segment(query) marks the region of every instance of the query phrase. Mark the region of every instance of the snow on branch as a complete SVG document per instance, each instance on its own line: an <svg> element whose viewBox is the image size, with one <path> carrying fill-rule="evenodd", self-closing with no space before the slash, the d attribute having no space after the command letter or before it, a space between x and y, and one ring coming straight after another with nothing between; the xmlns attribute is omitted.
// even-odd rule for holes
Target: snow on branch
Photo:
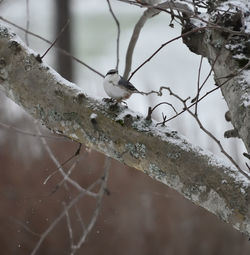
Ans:
<svg viewBox="0 0 250 255"><path fill-rule="evenodd" d="M206 11L196 15L191 18L187 18L186 23L183 29L186 33L198 27L203 27L203 20L208 25L218 26L221 30L217 29L205 30L198 35L193 33L188 37L183 37L183 42L188 46L190 50L207 58L210 64L213 68L214 76L216 85L220 86L223 96L227 103L231 117L231 121L237 133L244 143L249 154L250 150L250 81L249 56L250 18L249 5L248 1L209 1L210 7ZM228 77L232 77L225 85L221 86Z"/></svg>

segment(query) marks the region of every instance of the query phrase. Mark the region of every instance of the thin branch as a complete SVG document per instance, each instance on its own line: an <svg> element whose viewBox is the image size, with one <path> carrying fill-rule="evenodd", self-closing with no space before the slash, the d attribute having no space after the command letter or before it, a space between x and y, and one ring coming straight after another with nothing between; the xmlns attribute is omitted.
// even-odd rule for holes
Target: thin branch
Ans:
<svg viewBox="0 0 250 255"><path fill-rule="evenodd" d="M196 98L198 99L200 94L201 89L200 86L200 79L201 71L203 60L203 56L201 56L199 67L198 72L197 87L197 93ZM195 105L195 115L197 115L198 103L198 101L197 101Z"/></svg>
<svg viewBox="0 0 250 255"><path fill-rule="evenodd" d="M89 223L83 233L78 243L74 246L72 252L71 250L71 255L74 255L77 250L82 246L85 241L87 236L92 229L97 219L100 212L101 207L102 203L103 197L106 191L107 184L109 173L111 162L110 158L108 157L105 158L104 171L104 175L102 178L102 184L99 192L99 196L98 196L96 208Z"/></svg>
<svg viewBox="0 0 250 255"><path fill-rule="evenodd" d="M243 175L250 180L250 176L245 172L241 169L234 159L226 152L221 143L214 135L203 126L198 116L189 109L186 104L187 99L183 99L172 91L169 87L168 89L169 93L183 103L184 107L191 116L195 119L199 126L201 130L205 133L211 138L213 139L218 146L220 149L220 150L230 161L238 170Z"/></svg>
<svg viewBox="0 0 250 255"><path fill-rule="evenodd" d="M198 124L201 129L204 132L211 138L216 142L219 147L221 151L231 162L239 171L242 174L250 180L250 176L243 171L232 157L226 152L221 143L213 134L204 127L198 117L193 112L188 109L186 110L194 117Z"/></svg>
<svg viewBox="0 0 250 255"><path fill-rule="evenodd" d="M169 105L177 115L178 113L175 108L171 103L166 102L162 102L160 103L159 103L152 108L150 106L148 109L148 113L146 119L149 120L151 119L151 116L154 110L159 106L163 104Z"/></svg>
<svg viewBox="0 0 250 255"><path fill-rule="evenodd" d="M148 19L152 17L155 13L155 11L154 10L150 8L143 12L142 16L140 18L136 24L134 28L133 33L130 40L127 51L126 56L125 68L123 76L126 80L127 79L131 70L132 60L134 50L140 34L141 30Z"/></svg>
<svg viewBox="0 0 250 255"><path fill-rule="evenodd" d="M55 193L67 180L71 174L72 172L75 168L78 163L79 163L80 159L81 158L77 158L75 162L73 163L68 171L60 182L60 183L57 184L55 188L51 193ZM87 151L83 152L86 153L86 152Z"/></svg>
<svg viewBox="0 0 250 255"><path fill-rule="evenodd" d="M84 223L81 215L80 212L78 205L76 204L74 207L79 221L81 225L83 232L85 228L85 224Z"/></svg>
<svg viewBox="0 0 250 255"><path fill-rule="evenodd" d="M69 234L70 243L70 247L72 248L74 244L73 237L73 233L72 226L69 213L69 210L66 210L66 204L67 203L63 202L64 209L66 218L67 226Z"/></svg>
<svg viewBox="0 0 250 255"><path fill-rule="evenodd" d="M71 58L77 62L84 66L93 72L97 74L103 78L104 78L104 75L100 73L100 72L93 68L89 66L89 65L75 57L70 53L67 51L56 46L55 45L55 49L56 49L66 56L70 57ZM24 28L4 18L0 16L0 20L1 20L25 32L26 32L31 35L51 45L52 43L52 42L46 39L41 36L29 31L28 31Z"/></svg>
<svg viewBox="0 0 250 255"><path fill-rule="evenodd" d="M117 28L117 34L116 49L116 70L118 70L119 66L119 55L120 39L120 24L112 9L110 2L110 0L107 0L108 6L109 6L109 10L116 24Z"/></svg>
<svg viewBox="0 0 250 255"><path fill-rule="evenodd" d="M195 112L197 115L197 108L198 106L200 93L202 89L206 83L208 79L211 75L213 70L214 70L214 67L221 53L221 49L223 49L225 45L228 42L226 41L223 45L220 50L216 56L216 57L212 64L209 72L202 84L200 87L198 83L198 86L196 96L191 101L191 103L194 103L195 101ZM198 76L198 82L200 78L200 73ZM199 74L200 72L200 70L201 66L199 69Z"/></svg>
<svg viewBox="0 0 250 255"><path fill-rule="evenodd" d="M226 80L219 85L209 91L197 100L197 102L199 102L212 93L220 88L228 82L241 73L250 66L250 60L242 69L235 74L228 75L227 77L223 77L223 79L227 78ZM195 102L185 108L177 114L166 120L165 122L168 122L172 120L177 117L183 113L188 109L189 109L195 105L197 103ZM169 89L166 87L161 87L160 90L167 89ZM157 93L156 91L152 91L148 93ZM161 123L157 123L157 125L163 124ZM216 78L217 80L220 78Z"/></svg>
<svg viewBox="0 0 250 255"><path fill-rule="evenodd" d="M34 236L40 237L40 234L37 233L31 230L27 225L28 224L26 224L19 220L12 217L10 217L10 219L19 225L26 231Z"/></svg>
<svg viewBox="0 0 250 255"><path fill-rule="evenodd" d="M26 30L25 35L25 41L28 47L29 46L29 42L28 35L27 30L28 31L29 31L30 25L30 15L29 4L29 0L26 0L26 28L27 32Z"/></svg>
<svg viewBox="0 0 250 255"><path fill-rule="evenodd" d="M48 145L46 139L42 137L41 136L42 145L43 143L44 147L51 159L57 167L57 170L58 168L60 174L64 177L64 179L79 191L82 192L87 192L88 195L94 197L98 196L97 195L96 193L92 192L90 192L85 189L75 181L72 179L66 174L65 173L62 167L63 165L64 164L60 164L58 160L57 160L55 156ZM70 160L75 157L76 153L71 157L70 156ZM40 132L40 130L38 126L35 127L37 127L37 131ZM64 162L65 165L65 162L69 162L69 160L68 160ZM55 191L51 192L54 193L54 192Z"/></svg>
<svg viewBox="0 0 250 255"><path fill-rule="evenodd" d="M128 79L129 80L133 77L135 73L139 70L148 62L158 53L167 45L179 39L187 36L193 33L207 29L211 29L216 27L212 27L204 26L206 27L202 27L196 28L180 35L164 43L156 50L155 50L153 54L149 57L133 71Z"/></svg>
<svg viewBox="0 0 250 255"><path fill-rule="evenodd" d="M62 136L51 136L39 134L36 134L25 131L13 126L5 124L5 123L0 122L0 126L8 130L9 131L15 131L16 133L20 133L20 134L34 137L39 138L44 137L42 138L55 139L59 139L60 142L60 140L65 142L66 138Z"/></svg>
<svg viewBox="0 0 250 255"><path fill-rule="evenodd" d="M69 24L70 21L69 18L63 27L60 32L57 36L56 38L51 45L44 53L40 58L41 59L45 58L44 57L48 52L56 43L63 33Z"/></svg>
<svg viewBox="0 0 250 255"><path fill-rule="evenodd" d="M41 235L39 240L34 248L31 253L31 255L35 255L39 248L42 243L48 235L60 221L65 215L67 211L79 201L82 197L90 192L101 182L101 179L98 179L98 180L91 184L86 190L87 191L82 191L72 200L70 202L65 208L59 215L50 225Z"/></svg>
<svg viewBox="0 0 250 255"><path fill-rule="evenodd" d="M250 168L248 164L246 163L245 163L249 171L250 171Z"/></svg>

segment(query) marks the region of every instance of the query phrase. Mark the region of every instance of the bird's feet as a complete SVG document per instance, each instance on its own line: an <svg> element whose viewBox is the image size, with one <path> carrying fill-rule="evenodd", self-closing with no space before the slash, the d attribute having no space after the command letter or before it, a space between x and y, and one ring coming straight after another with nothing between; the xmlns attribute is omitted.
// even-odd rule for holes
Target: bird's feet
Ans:
<svg viewBox="0 0 250 255"><path fill-rule="evenodd" d="M113 103L117 101L113 98L103 98L102 101L108 103Z"/></svg>
<svg viewBox="0 0 250 255"><path fill-rule="evenodd" d="M125 108L127 108L127 104L126 102L121 100L117 100L113 98L103 98L102 101L107 103L111 106L110 107L111 110L115 110L122 106L123 103L125 106Z"/></svg>

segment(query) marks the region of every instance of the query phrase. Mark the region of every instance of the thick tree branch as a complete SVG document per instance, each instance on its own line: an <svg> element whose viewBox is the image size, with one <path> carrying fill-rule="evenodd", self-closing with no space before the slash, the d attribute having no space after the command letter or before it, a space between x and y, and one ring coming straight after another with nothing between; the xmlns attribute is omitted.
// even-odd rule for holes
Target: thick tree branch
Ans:
<svg viewBox="0 0 250 255"><path fill-rule="evenodd" d="M11 34L7 28L0 26L0 89L9 97L53 132L61 134L84 144L127 165L142 171L151 177L173 188L195 203L205 208L244 233L250 236L250 214L249 201L250 195L249 180L232 167L215 159L213 155L206 153L199 148L192 145L172 131L165 127L155 127L155 123L148 121L142 116L120 106L115 109L108 104L96 100L85 95L81 89L61 77L44 63L38 61L35 54L28 49L23 44L15 35Z"/></svg>
<svg viewBox="0 0 250 255"><path fill-rule="evenodd" d="M221 88L222 93L227 103L230 112L232 124L244 143L249 154L250 151L250 91L249 48L249 29L250 25L249 18L249 10L246 5L242 10L241 6L248 3L239 1L239 6L233 6L229 1L215 1L213 4L213 9L207 13L208 21L210 21L226 30L204 30L204 32L192 34L187 38L183 38L184 43L188 46L190 50L207 58L213 68L216 84L219 86L229 79ZM192 19L191 22L187 22L184 32L195 29L199 23ZM242 35L231 34L227 29L231 30L234 32L242 33ZM241 72L240 71L243 67L245 70ZM222 10L230 10L230 12L224 11ZM219 4L223 2L223 6Z"/></svg>

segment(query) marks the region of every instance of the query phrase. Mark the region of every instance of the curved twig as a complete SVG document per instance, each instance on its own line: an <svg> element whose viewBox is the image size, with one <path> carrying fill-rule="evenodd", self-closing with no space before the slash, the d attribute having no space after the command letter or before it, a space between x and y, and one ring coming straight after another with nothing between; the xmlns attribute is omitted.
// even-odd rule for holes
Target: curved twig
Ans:
<svg viewBox="0 0 250 255"><path fill-rule="evenodd" d="M134 50L140 34L141 30L148 19L159 13L160 11L153 8L150 8L143 12L143 14L138 21L135 26L129 44L126 55L126 59L125 68L123 76L126 80L127 79L131 70L132 60Z"/></svg>
<svg viewBox="0 0 250 255"><path fill-rule="evenodd" d="M27 45L28 47L29 45L29 40L27 31L28 31L30 27L30 11L29 0L26 0L26 30L27 30L25 33L25 41Z"/></svg>
<svg viewBox="0 0 250 255"><path fill-rule="evenodd" d="M120 24L112 9L111 5L109 0L107 0L107 1L109 8L111 14L117 26L117 36L116 51L116 68L118 71L119 63L119 54L120 38Z"/></svg>

